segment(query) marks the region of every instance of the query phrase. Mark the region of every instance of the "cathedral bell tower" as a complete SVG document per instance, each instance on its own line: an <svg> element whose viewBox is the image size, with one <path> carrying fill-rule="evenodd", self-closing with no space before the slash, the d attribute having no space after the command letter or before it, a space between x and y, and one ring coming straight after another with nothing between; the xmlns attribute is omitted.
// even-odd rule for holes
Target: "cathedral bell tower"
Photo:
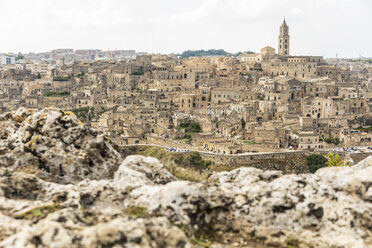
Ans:
<svg viewBox="0 0 372 248"><path fill-rule="evenodd" d="M278 54L282 56L289 56L290 43L289 28L286 23L285 18L280 28L280 32L278 42Z"/></svg>

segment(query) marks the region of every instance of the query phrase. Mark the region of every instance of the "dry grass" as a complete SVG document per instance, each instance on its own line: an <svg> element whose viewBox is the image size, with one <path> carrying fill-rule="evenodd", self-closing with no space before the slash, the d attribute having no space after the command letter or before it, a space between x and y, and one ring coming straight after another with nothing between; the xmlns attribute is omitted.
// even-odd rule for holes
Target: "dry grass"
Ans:
<svg viewBox="0 0 372 248"><path fill-rule="evenodd" d="M149 215L147 208L143 207L136 206L132 206L123 210L123 214L137 218L146 218L150 217L150 213Z"/></svg>
<svg viewBox="0 0 372 248"><path fill-rule="evenodd" d="M154 157L160 160L164 165L166 169L179 179L184 180L196 182L200 182L207 181L208 177L212 172L229 171L241 166L233 166L221 165L209 162L207 168L201 168L191 162L192 154L190 153L182 153L166 152L164 148L156 147L147 147L145 148L141 148L136 154L145 156L149 156ZM200 161L203 165L203 162L208 162L203 160L204 161Z"/></svg>
<svg viewBox="0 0 372 248"><path fill-rule="evenodd" d="M44 218L49 214L57 211L61 209L62 207L57 203L53 203L53 204L38 206L32 208L22 213L16 215L15 218L20 219L25 219L29 220L34 219L40 219Z"/></svg>
<svg viewBox="0 0 372 248"><path fill-rule="evenodd" d="M198 182L202 182L207 180L208 174L205 172L197 170L193 168L187 168L175 165L173 161L169 161L163 166L171 173L176 177L179 179L189 181Z"/></svg>

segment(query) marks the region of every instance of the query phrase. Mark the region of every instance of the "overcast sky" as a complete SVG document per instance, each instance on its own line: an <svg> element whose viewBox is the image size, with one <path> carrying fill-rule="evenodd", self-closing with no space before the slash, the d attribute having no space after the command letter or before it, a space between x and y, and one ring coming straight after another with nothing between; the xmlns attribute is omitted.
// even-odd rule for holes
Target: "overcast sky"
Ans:
<svg viewBox="0 0 372 248"><path fill-rule="evenodd" d="M333 58L337 52L339 57L359 57L359 55L372 57L372 0L175 0L0 0L0 52L43 52L58 48L69 48L78 49L82 48L113 49L133 49L153 53L178 53L185 50L206 49L224 49L230 52L245 51L249 50L257 52L266 45L272 46L277 50L277 38L284 15L290 28L291 42L291 55L322 55Z"/></svg>

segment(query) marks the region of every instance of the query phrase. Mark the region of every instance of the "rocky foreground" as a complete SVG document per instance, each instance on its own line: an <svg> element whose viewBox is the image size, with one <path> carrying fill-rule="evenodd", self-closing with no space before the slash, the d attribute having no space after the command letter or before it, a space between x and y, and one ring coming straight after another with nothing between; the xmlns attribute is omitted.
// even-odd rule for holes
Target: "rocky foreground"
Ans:
<svg viewBox="0 0 372 248"><path fill-rule="evenodd" d="M207 182L199 183L177 180L157 159L139 156L129 156L123 160L112 142L104 135L83 126L72 113L58 110L46 109L36 112L21 109L16 112L0 115L0 247L204 247L322 247L372 247L372 156L353 167L319 169L315 174L283 175L278 171L264 171L253 168L241 168L228 172L214 173Z"/></svg>

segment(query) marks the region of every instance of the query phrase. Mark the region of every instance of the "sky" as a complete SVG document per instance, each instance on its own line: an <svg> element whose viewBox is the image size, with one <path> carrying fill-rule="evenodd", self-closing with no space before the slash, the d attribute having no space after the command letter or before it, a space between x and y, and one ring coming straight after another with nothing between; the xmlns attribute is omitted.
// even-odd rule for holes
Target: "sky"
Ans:
<svg viewBox="0 0 372 248"><path fill-rule="evenodd" d="M210 49L224 49L229 52L248 51L258 52L267 45L277 48L279 29L284 17L290 29L291 41L291 55L318 55L329 57L360 57L372 57L372 0L175 0L0 0L0 52L44 52L59 48L87 49L91 48L104 50L123 49L133 49L138 52L161 53L179 53L185 50Z"/></svg>

